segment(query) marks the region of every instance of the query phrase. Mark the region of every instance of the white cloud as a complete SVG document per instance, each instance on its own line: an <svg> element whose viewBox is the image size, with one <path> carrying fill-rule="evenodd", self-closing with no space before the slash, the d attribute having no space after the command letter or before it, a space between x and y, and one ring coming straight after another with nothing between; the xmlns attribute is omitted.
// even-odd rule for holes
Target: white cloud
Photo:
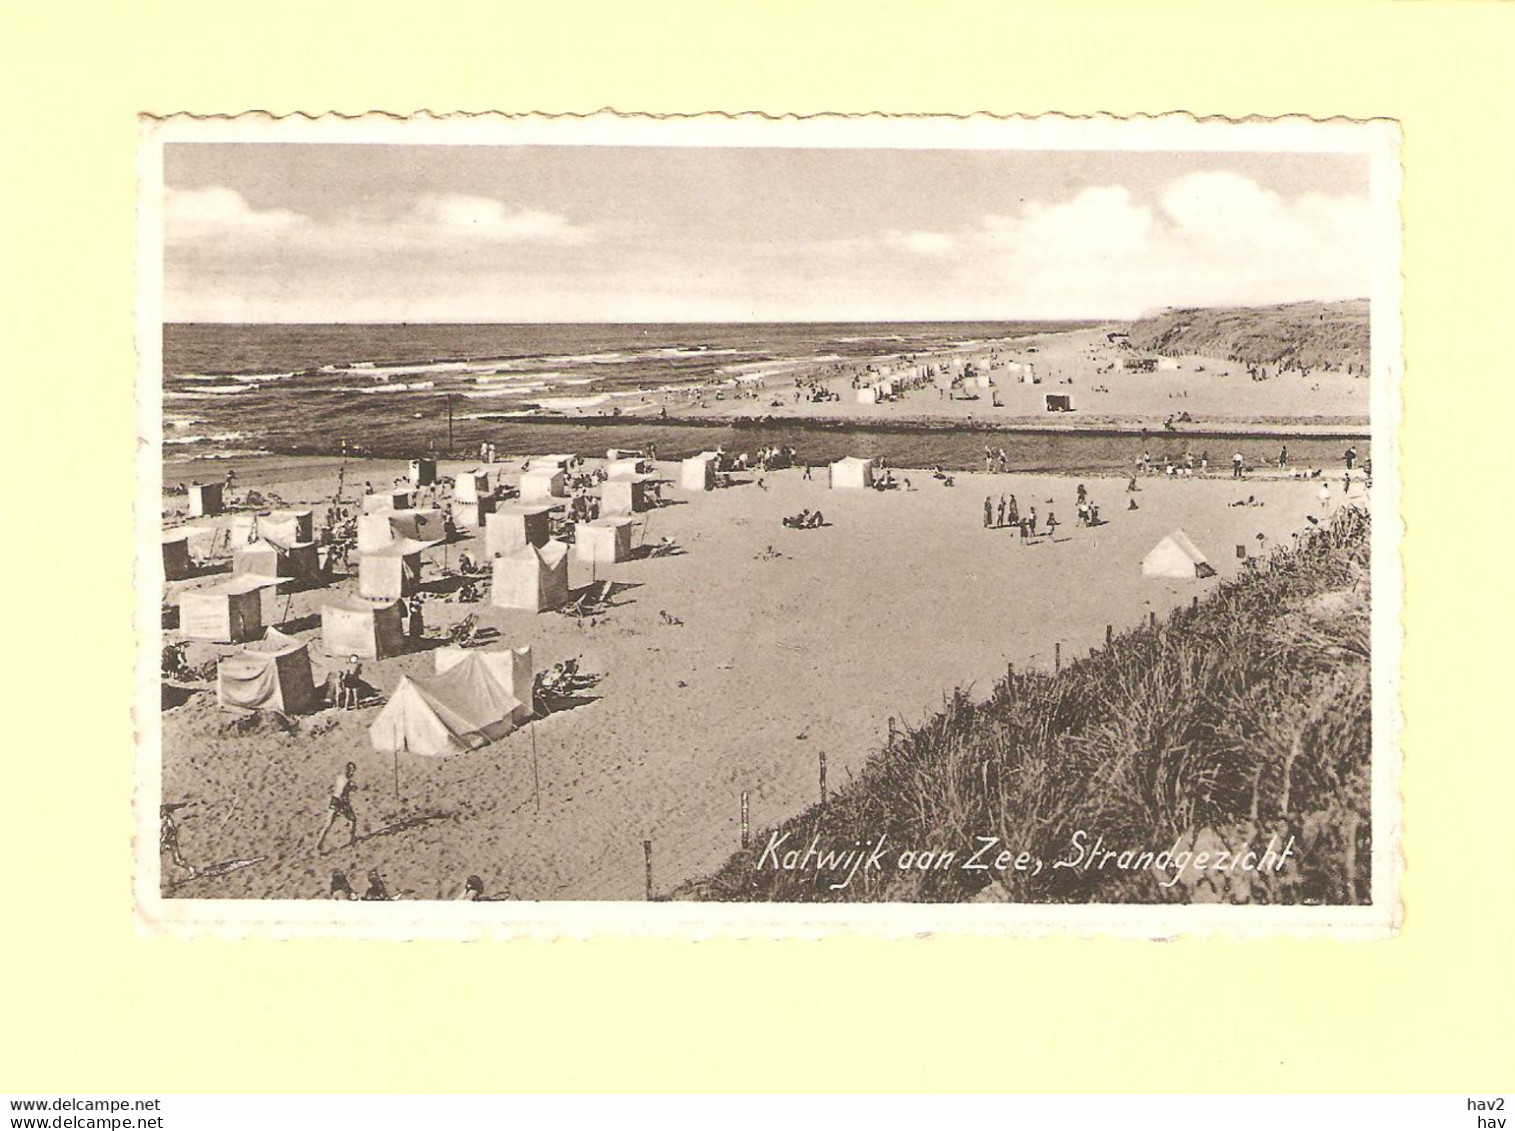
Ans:
<svg viewBox="0 0 1515 1131"><path fill-rule="evenodd" d="M164 202L164 237L168 243L188 243L230 240L251 237L282 235L308 222L305 217L284 209L254 210L239 193L229 188L212 186L200 189L166 188Z"/></svg>
<svg viewBox="0 0 1515 1131"><path fill-rule="evenodd" d="M574 225L565 216L539 209L511 209L495 198L462 194L424 194L415 203L405 223L433 231L440 237L465 237L505 243L535 243L576 244L586 242L591 234L589 228Z"/></svg>

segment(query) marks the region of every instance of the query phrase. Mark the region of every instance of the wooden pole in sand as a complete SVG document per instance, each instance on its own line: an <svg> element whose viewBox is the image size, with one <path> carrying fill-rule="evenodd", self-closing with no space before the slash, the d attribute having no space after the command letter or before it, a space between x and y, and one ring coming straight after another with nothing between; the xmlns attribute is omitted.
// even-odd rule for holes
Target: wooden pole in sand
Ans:
<svg viewBox="0 0 1515 1131"><path fill-rule="evenodd" d="M1155 630L1157 620L1155 610L1151 610L1149 613L1149 626Z"/></svg>
<svg viewBox="0 0 1515 1131"><path fill-rule="evenodd" d="M1105 642L1108 647L1113 642L1113 626L1107 623L1105 637Z"/></svg>
<svg viewBox="0 0 1515 1131"><path fill-rule="evenodd" d="M540 811L539 770L535 737L534 717L530 724L532 752L533 786L534 794L535 810L539 815Z"/></svg>
<svg viewBox="0 0 1515 1131"><path fill-rule="evenodd" d="M652 846L651 840L643 839L645 870L645 889L647 902L653 900Z"/></svg>
<svg viewBox="0 0 1515 1131"><path fill-rule="evenodd" d="M1054 662L1054 667L1055 671L1060 671L1061 665L1061 642L1055 643Z"/></svg>
<svg viewBox="0 0 1515 1131"><path fill-rule="evenodd" d="M820 796L821 805L823 809L827 802L827 777L826 754L822 751L819 755L819 774Z"/></svg>
<svg viewBox="0 0 1515 1131"><path fill-rule="evenodd" d="M741 795L741 847L745 850L749 845L749 795L747 790L742 790Z"/></svg>

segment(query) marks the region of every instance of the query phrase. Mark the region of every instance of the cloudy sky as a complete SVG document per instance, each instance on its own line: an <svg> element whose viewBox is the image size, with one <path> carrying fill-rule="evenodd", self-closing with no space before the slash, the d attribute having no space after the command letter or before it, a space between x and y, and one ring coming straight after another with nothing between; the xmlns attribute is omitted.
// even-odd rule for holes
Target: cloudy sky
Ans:
<svg viewBox="0 0 1515 1131"><path fill-rule="evenodd" d="M1162 305L1223 305L1366 296L1370 286L1367 159L1329 155L877 150L281 144L174 144L165 147L165 319L172 321L835 321L1125 317Z"/></svg>

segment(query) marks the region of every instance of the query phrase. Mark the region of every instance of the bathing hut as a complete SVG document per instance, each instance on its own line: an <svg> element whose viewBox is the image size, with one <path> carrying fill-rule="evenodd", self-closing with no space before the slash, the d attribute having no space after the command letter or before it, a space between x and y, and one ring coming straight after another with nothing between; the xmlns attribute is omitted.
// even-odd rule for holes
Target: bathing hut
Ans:
<svg viewBox="0 0 1515 1131"><path fill-rule="evenodd" d="M468 529L475 529L485 526L488 515L495 509L495 500L490 495L465 502L454 501L451 506L451 515L456 526Z"/></svg>
<svg viewBox="0 0 1515 1131"><path fill-rule="evenodd" d="M491 557L511 552L529 544L538 547L545 546L551 537L551 514L554 506L543 504L517 504L503 506L486 516L485 537L486 554Z"/></svg>
<svg viewBox="0 0 1515 1131"><path fill-rule="evenodd" d="M1047 412L1070 412L1074 411L1072 398L1070 394L1050 394L1045 394L1045 404Z"/></svg>
<svg viewBox="0 0 1515 1131"><path fill-rule="evenodd" d="M436 482L437 474L437 465L435 459L419 458L409 460L408 480L413 487L427 486Z"/></svg>
<svg viewBox="0 0 1515 1131"><path fill-rule="evenodd" d="M682 461L680 467L680 486L686 490L705 491L714 489L716 481L715 453L706 452Z"/></svg>
<svg viewBox="0 0 1515 1131"><path fill-rule="evenodd" d="M179 580L188 578L193 569L188 547L189 535L183 531L164 533L162 538L164 574L166 580Z"/></svg>
<svg viewBox="0 0 1515 1131"><path fill-rule="evenodd" d="M305 543L314 541L313 513L310 509L297 510L275 511L259 519L259 530L262 535L279 544L287 544Z"/></svg>
<svg viewBox="0 0 1515 1131"><path fill-rule="evenodd" d="M239 643L259 638L264 633L261 590L278 585L279 578L254 575L244 575L210 588L182 593L180 600L180 630L186 638L219 643Z"/></svg>
<svg viewBox="0 0 1515 1131"><path fill-rule="evenodd" d="M601 516L619 515L643 512L650 508L646 490L647 478L640 477L628 479L612 479L605 482L601 489Z"/></svg>
<svg viewBox="0 0 1515 1131"><path fill-rule="evenodd" d="M873 487L873 460L857 457L845 457L830 464L830 485L832 489L861 489Z"/></svg>
<svg viewBox="0 0 1515 1131"><path fill-rule="evenodd" d="M406 489L395 488L382 490L363 496L362 513L367 514L405 510L411 506L411 493Z"/></svg>
<svg viewBox="0 0 1515 1131"><path fill-rule="evenodd" d="M527 545L493 559L491 602L494 606L540 612L555 608L568 599L568 546L562 542L550 541L543 547Z"/></svg>
<svg viewBox="0 0 1515 1131"><path fill-rule="evenodd" d="M246 710L269 710L287 714L300 713L315 710L319 704L306 643L270 627L261 640L249 643L242 651L221 659L217 665L217 700L221 708L238 708Z"/></svg>
<svg viewBox="0 0 1515 1131"><path fill-rule="evenodd" d="M433 544L399 537L381 549L359 554L359 596L373 600L395 600L412 595L419 587L422 567L422 552Z"/></svg>
<svg viewBox="0 0 1515 1131"><path fill-rule="evenodd" d="M532 459L533 469L522 474L520 481L519 499L523 502L538 502L549 499L567 497L565 473L558 466L546 465L538 466L538 459Z"/></svg>
<svg viewBox="0 0 1515 1131"><path fill-rule="evenodd" d="M627 479L642 475L651 471L651 462L641 458L621 458L607 462L606 469L607 479Z"/></svg>
<svg viewBox="0 0 1515 1131"><path fill-rule="evenodd" d="M613 564L629 560L631 553L631 519L603 518L592 522L579 522L575 528L574 558L579 561L603 564Z"/></svg>
<svg viewBox="0 0 1515 1131"><path fill-rule="evenodd" d="M368 601L359 598L335 597L321 608L322 640L326 651L335 657L357 656L370 659L381 659L401 654L405 645L398 602Z"/></svg>
<svg viewBox="0 0 1515 1131"><path fill-rule="evenodd" d="M191 517L213 516L222 513L224 509L223 496L223 485L219 483L207 484L194 483L187 488L188 494L189 513Z"/></svg>
<svg viewBox="0 0 1515 1131"><path fill-rule="evenodd" d="M453 497L454 502L470 503L490 497L489 472L475 469L460 473L454 480Z"/></svg>

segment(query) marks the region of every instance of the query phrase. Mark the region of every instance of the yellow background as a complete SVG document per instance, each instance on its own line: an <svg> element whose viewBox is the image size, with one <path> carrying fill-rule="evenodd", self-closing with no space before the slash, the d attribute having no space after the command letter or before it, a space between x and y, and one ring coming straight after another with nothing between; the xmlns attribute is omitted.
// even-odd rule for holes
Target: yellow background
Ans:
<svg viewBox="0 0 1515 1131"><path fill-rule="evenodd" d="M1015 4L618 3L515 5L445 2L63 4L0 2L0 90L5 94L0 318L5 366L5 703L0 1092L646 1090L1471 1090L1509 1087L1512 1044L1511 770L1508 507L1515 254L1511 4L1414 0L1357 3ZM137 936L130 900L134 116L138 111L593 110L606 105L639 110L1149 112L1390 116L1404 124L1406 382L1405 927L1395 942L886 941L521 944L186 942Z"/></svg>

